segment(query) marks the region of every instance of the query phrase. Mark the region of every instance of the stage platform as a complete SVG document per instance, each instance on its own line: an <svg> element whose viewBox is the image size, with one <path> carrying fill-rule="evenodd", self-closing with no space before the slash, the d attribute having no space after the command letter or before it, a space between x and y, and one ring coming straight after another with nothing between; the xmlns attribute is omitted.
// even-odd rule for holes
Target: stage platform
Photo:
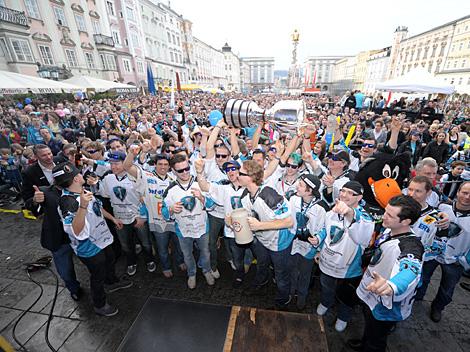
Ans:
<svg viewBox="0 0 470 352"><path fill-rule="evenodd" d="M163 299L150 296L126 335L117 351L124 352L148 352L152 351L165 352L232 352L264 351L275 352L279 351L328 352L328 347L323 322L320 317L309 314L302 314L235 306L231 307L227 306Z"/></svg>

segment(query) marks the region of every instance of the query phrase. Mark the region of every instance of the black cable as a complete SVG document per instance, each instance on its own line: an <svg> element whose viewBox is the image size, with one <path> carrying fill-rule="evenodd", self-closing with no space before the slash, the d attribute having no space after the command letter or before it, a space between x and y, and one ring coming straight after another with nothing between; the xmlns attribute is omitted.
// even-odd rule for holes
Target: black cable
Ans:
<svg viewBox="0 0 470 352"><path fill-rule="evenodd" d="M49 334L50 322L52 321L53 317L53 310L54 310L58 294L59 281L57 275L48 267L45 268L55 277L56 283L55 291L53 300L49 314L49 315L46 327L45 335L45 339L48 346L53 352L57 352L57 351L51 344L49 340Z"/></svg>
<svg viewBox="0 0 470 352"><path fill-rule="evenodd" d="M43 289L42 285L31 277L31 272L33 272L41 269L45 269L49 271L54 277L56 282L54 296L48 318L46 326L45 337L46 342L48 346L53 352L58 352L52 345L49 340L49 336L50 324L53 318L53 313L58 295L59 281L57 275L49 268L50 260L44 260L47 258L42 258L37 261L33 263L26 264L26 271L28 278L40 288L40 294L32 304L23 312L15 323L12 333L14 341L19 345L21 350L25 352L29 352L28 351L25 346L17 339L16 334L16 329L19 323L23 318L41 298L43 294Z"/></svg>
<svg viewBox="0 0 470 352"><path fill-rule="evenodd" d="M20 346L21 350L26 352L28 351L24 345L17 339L16 334L16 329L19 323L23 318L41 298L43 294L43 288L41 284L35 280L30 276L30 270L26 269L28 277L28 278L40 288L40 293L39 295L33 303L23 312L15 323L13 328L12 333L13 338L18 345Z"/></svg>

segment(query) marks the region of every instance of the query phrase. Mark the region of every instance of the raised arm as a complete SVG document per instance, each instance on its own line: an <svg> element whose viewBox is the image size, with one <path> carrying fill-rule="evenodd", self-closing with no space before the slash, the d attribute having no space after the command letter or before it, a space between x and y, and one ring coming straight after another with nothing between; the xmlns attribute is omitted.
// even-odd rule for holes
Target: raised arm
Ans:
<svg viewBox="0 0 470 352"><path fill-rule="evenodd" d="M206 157L207 159L211 159L214 157L215 153L214 145L219 135L220 131L223 127L227 126L223 120L220 120L217 124L213 129L211 133L207 142L206 151Z"/></svg>
<svg viewBox="0 0 470 352"><path fill-rule="evenodd" d="M197 159L195 162L195 167L197 175L197 179L199 187L203 192L208 192L210 188L210 184L209 183L206 179L204 175L204 163L205 163L203 159Z"/></svg>
<svg viewBox="0 0 470 352"><path fill-rule="evenodd" d="M232 157L235 156L236 156L240 153L240 149L238 143L238 139L236 133L236 129L234 128L230 128L230 137L231 153Z"/></svg>
<svg viewBox="0 0 470 352"><path fill-rule="evenodd" d="M131 145L129 149L129 151L123 163L123 166L126 172L130 175L135 178L137 178L138 174L138 172L137 168L134 164L134 160L137 155L139 155L140 151L140 146L135 145Z"/></svg>

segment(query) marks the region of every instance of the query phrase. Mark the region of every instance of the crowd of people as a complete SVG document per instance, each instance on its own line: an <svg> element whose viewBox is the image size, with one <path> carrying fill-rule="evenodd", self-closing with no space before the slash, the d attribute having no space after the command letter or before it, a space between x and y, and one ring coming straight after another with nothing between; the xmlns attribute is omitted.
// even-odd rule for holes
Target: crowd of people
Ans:
<svg viewBox="0 0 470 352"><path fill-rule="evenodd" d="M223 259L231 264L233 289L259 295L264 286L274 282L277 289L275 304L278 309L286 309L294 304L302 312L311 293L312 276L319 271L321 296L315 312L321 316L336 305L336 331L347 329L355 305L364 305L365 327L362 339L347 341L351 349L367 351L385 351L387 338L397 323L411 316L413 303L423 299L434 271L439 265L442 275L439 288L431 306L430 318L438 323L462 275L470 275L470 137L469 105L460 102L444 104L440 101L423 104L427 117L433 116L432 106L442 106L443 121L430 119L408 120L406 114L390 115L385 111L378 114L362 101L368 98L357 92L343 97L303 97L308 113L303 124L289 133L280 133L270 121L239 129L208 117L213 110L221 110L229 98L253 100L262 108L270 108L275 102L293 97L278 95L205 94L176 93L174 100L168 95L94 100L82 99L51 104L45 99L34 98L24 102L2 102L0 113L0 157L2 200L23 199L25 208L37 216L43 215L41 245L51 251L58 272L74 300L79 300L83 292L75 274L73 259L75 255L87 268L90 275L90 295L96 313L105 316L117 315L119 309L108 301L107 293L132 287L132 278L138 270L161 271L165 278L172 279L175 270L186 272L188 289L195 289L197 285L216 285L221 276L218 269ZM412 167L407 172L401 191L377 209L365 200L369 184L356 177L372 159L385 155L404 155ZM255 238L249 244L236 242L240 226L231 215L236 209L247 209L247 222ZM115 274L115 261L121 255L126 262L127 277ZM384 167L383 176L397 180L398 170ZM257 271L252 282L244 283L249 270ZM199 282L196 274L200 269L204 283ZM470 284L462 282L462 287L470 291Z"/></svg>

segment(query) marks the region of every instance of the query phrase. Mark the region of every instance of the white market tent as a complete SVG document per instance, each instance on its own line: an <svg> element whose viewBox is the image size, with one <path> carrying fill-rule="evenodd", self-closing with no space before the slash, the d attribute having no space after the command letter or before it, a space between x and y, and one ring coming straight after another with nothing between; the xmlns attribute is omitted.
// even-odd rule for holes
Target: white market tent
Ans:
<svg viewBox="0 0 470 352"><path fill-rule="evenodd" d="M426 93L433 94L431 93L451 94L455 91L455 87L447 83L440 79L435 77L423 68L417 68L400 77L377 84L375 88L379 90L394 92L415 93Z"/></svg>
<svg viewBox="0 0 470 352"><path fill-rule="evenodd" d="M98 92L102 92L113 89L119 92L130 91L136 91L137 87L135 86L121 83L112 81L104 80L88 76L74 76L64 81L62 81L71 84L75 86L78 86L83 89L92 89Z"/></svg>
<svg viewBox="0 0 470 352"><path fill-rule="evenodd" d="M0 94L21 94L30 92L43 94L46 93L58 93L79 91L80 87L59 81L50 80L37 77L6 71L0 71Z"/></svg>

